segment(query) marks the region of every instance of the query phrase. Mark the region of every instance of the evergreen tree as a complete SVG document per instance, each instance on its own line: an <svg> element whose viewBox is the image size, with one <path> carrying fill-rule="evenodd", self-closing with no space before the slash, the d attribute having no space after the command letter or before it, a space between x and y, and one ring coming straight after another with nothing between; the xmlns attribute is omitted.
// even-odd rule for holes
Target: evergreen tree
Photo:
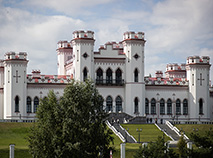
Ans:
<svg viewBox="0 0 213 158"><path fill-rule="evenodd" d="M106 125L104 121L107 115L102 109L103 102L103 98L99 94L93 83L89 81L83 82L77 82L73 80L70 85L65 88L63 97L58 101L53 91L50 91L47 98L42 100L40 104L36 115L38 119L34 126L32 128L28 139L30 144L29 147L31 153L33 157L45 157L50 158L54 157L73 158L80 157L84 158L97 157L100 153L104 157L109 157L109 150L110 142L114 141L111 135L111 131L107 129Z"/></svg>

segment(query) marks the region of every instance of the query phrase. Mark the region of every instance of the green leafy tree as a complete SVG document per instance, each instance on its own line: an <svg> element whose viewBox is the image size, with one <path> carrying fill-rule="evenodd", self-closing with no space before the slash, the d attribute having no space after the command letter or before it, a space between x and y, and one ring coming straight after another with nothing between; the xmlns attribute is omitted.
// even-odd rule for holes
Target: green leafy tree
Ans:
<svg viewBox="0 0 213 158"><path fill-rule="evenodd" d="M55 157L72 158L80 157L84 158L85 157L90 158L98 157L98 155L102 155L102 157L109 157L110 143L114 140L111 136L112 132L108 130L104 121L107 117L106 113L102 110L103 98L99 94L93 83L89 81L85 82L78 82L73 80L70 85L65 88L63 97L58 101L53 91L50 91L47 98L41 100L38 110L36 115L38 119L34 126L31 129L28 139L30 152L33 157L51 158Z"/></svg>
<svg viewBox="0 0 213 158"><path fill-rule="evenodd" d="M178 148L179 156L179 158L183 158L187 157L188 153L187 144L182 134L177 144Z"/></svg>
<svg viewBox="0 0 213 158"><path fill-rule="evenodd" d="M158 137L157 141L155 142L153 142L149 143L147 147L140 147L139 149L134 156L134 158L176 158L177 156L172 149L167 149L167 145L166 147L165 142L163 138L162 137Z"/></svg>
<svg viewBox="0 0 213 158"><path fill-rule="evenodd" d="M205 134L201 135L200 136L199 132L194 132L190 134L191 139L197 147L198 148L193 149L193 153L192 153L193 155L192 156L196 158L201 158L206 157L210 158L210 157L212 158L213 156L213 132L210 128L210 130L205 132Z"/></svg>

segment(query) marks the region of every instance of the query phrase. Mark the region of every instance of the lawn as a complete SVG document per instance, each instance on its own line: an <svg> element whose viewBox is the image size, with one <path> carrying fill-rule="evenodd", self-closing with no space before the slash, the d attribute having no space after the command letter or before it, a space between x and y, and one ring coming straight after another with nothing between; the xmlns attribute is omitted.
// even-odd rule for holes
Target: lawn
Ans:
<svg viewBox="0 0 213 158"><path fill-rule="evenodd" d="M29 129L33 124L34 123L0 123L0 158L8 158L9 156L9 144L15 144L15 157L18 158L31 158L31 156L28 152L28 143L26 139ZM136 132L137 127L138 129L142 128L142 132L140 134L140 138L141 142L147 142L156 141L158 136L162 136L163 134L155 125L151 124L143 124L139 125L133 124L122 124L122 125L125 129L129 128L129 133L135 137L137 141L138 139L138 132ZM189 137L189 133L193 132L193 128L196 129L200 129L197 131L203 134L203 133L211 128L212 128L213 131L213 125L176 125L178 128L184 130ZM140 144L135 143L135 144L126 143L126 157L131 158L133 158L134 153L139 149ZM113 158L120 158L120 147L121 141L118 137L113 134L114 140L114 146L116 150L113 154ZM165 136L165 141L169 140L169 138Z"/></svg>
<svg viewBox="0 0 213 158"><path fill-rule="evenodd" d="M136 129L142 129L142 132L140 132L140 142L147 142L156 141L158 137L159 136L163 136L163 132L158 129L154 124L122 124L123 128L128 129L130 130L128 131L138 142L139 138L139 132L136 131ZM169 137L165 136L165 141L172 140Z"/></svg>
<svg viewBox="0 0 213 158"><path fill-rule="evenodd" d="M143 142L147 142L156 141L158 137L159 136L163 136L163 133L153 124L122 124L123 128L128 129L126 128L130 129L128 131L138 142L138 132L136 132L137 127L138 129L142 128L142 132L140 132L140 141ZM130 158L134 158L133 157L135 153L139 148L140 144L137 143L133 144L127 143L126 146L126 157ZM113 158L120 158L120 147L121 141L118 137L113 134L114 140L114 146L116 150L117 151L113 154ZM170 138L166 136L165 137L165 141L171 140L170 139Z"/></svg>
<svg viewBox="0 0 213 158"><path fill-rule="evenodd" d="M187 124L183 125L185 124L181 124L179 125L175 125L179 130L183 130L188 137L190 138L190 133L195 132L200 132L198 133L202 135L206 133L205 132L210 130L211 129L213 133L213 124L210 125L209 123L209 125L205 124Z"/></svg>
<svg viewBox="0 0 213 158"><path fill-rule="evenodd" d="M32 125L32 123L0 123L0 157L3 158L8 158L9 156L9 144L15 144L15 156L16 158L31 157L28 151L28 143L26 139L29 129Z"/></svg>

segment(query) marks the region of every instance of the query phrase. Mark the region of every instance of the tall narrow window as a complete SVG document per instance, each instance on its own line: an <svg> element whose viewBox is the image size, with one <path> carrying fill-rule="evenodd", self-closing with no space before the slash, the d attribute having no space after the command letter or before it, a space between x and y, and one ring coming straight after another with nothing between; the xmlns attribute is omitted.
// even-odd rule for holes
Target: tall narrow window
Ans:
<svg viewBox="0 0 213 158"><path fill-rule="evenodd" d="M110 83L111 85L112 81L112 71L109 67L106 72L106 83Z"/></svg>
<svg viewBox="0 0 213 158"><path fill-rule="evenodd" d="M181 113L181 103L180 99L177 99L176 102L176 115L180 115Z"/></svg>
<svg viewBox="0 0 213 158"><path fill-rule="evenodd" d="M137 96L134 100L134 106L135 112L133 113L138 114L139 112L138 103L138 99Z"/></svg>
<svg viewBox="0 0 213 158"><path fill-rule="evenodd" d="M192 74L192 86L194 86L194 74Z"/></svg>
<svg viewBox="0 0 213 158"><path fill-rule="evenodd" d="M10 71L8 71L8 83L10 83Z"/></svg>
<svg viewBox="0 0 213 158"><path fill-rule="evenodd" d="M149 114L149 101L146 97L145 102L145 113L148 114Z"/></svg>
<svg viewBox="0 0 213 158"><path fill-rule="evenodd" d="M134 74L134 82L138 82L138 71L139 70L135 69Z"/></svg>
<svg viewBox="0 0 213 158"><path fill-rule="evenodd" d="M101 68L99 68L96 73L97 73L96 83L103 83L103 72Z"/></svg>
<svg viewBox="0 0 213 158"><path fill-rule="evenodd" d="M106 112L107 112L111 111L112 113L112 97L108 96L106 100Z"/></svg>
<svg viewBox="0 0 213 158"><path fill-rule="evenodd" d="M15 98L15 112L19 112L19 97L17 95Z"/></svg>
<svg viewBox="0 0 213 158"><path fill-rule="evenodd" d="M184 99L183 102L183 115L188 115L188 103L187 99Z"/></svg>
<svg viewBox="0 0 213 158"><path fill-rule="evenodd" d="M116 71L116 84L121 84L122 82L122 73L120 69L118 68Z"/></svg>
<svg viewBox="0 0 213 158"><path fill-rule="evenodd" d="M79 50L77 50L77 63L79 60Z"/></svg>
<svg viewBox="0 0 213 158"><path fill-rule="evenodd" d="M156 100L153 98L151 101L151 114L156 114Z"/></svg>
<svg viewBox="0 0 213 158"><path fill-rule="evenodd" d="M120 96L119 96L117 97L116 98L116 112L118 112L122 111L122 100Z"/></svg>
<svg viewBox="0 0 213 158"><path fill-rule="evenodd" d="M38 97L35 97L34 100L34 113L38 112L37 111L38 105L39 105L39 101Z"/></svg>
<svg viewBox="0 0 213 158"><path fill-rule="evenodd" d="M27 113L31 113L31 98L29 97L27 97Z"/></svg>
<svg viewBox="0 0 213 158"><path fill-rule="evenodd" d="M160 102L160 114L163 115L165 114L165 103L164 99L161 99Z"/></svg>
<svg viewBox="0 0 213 158"><path fill-rule="evenodd" d="M167 102L167 114L170 115L172 114L172 103L171 99L168 99Z"/></svg>
<svg viewBox="0 0 213 158"><path fill-rule="evenodd" d="M83 71L83 81L86 81L87 77L87 68L85 67Z"/></svg>
<svg viewBox="0 0 213 158"><path fill-rule="evenodd" d="M203 114L203 99L199 99L199 114Z"/></svg>

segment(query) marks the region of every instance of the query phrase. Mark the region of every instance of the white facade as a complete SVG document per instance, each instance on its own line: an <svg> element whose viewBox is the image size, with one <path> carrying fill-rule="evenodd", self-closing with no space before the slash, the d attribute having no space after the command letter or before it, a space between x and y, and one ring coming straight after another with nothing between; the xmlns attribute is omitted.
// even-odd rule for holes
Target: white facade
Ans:
<svg viewBox="0 0 213 158"><path fill-rule="evenodd" d="M94 51L94 32L90 31L74 31L73 38L70 42L66 41L59 41L57 45L58 67L58 75L42 75L39 70L33 70L32 74L26 75L26 71L28 62L26 53L18 53L10 52L5 54L5 59L0 61L0 119L34 119L36 110L39 103L39 99L47 96L50 89L54 91L59 99L63 94L63 90L72 78L83 82L87 78L92 79L96 84L97 88L104 99L104 109L109 112L123 112L133 116L146 116L148 120L154 120L195 121L213 121L213 88L209 85L210 59L206 56L202 57L194 56L188 57L186 64L167 64L166 71L164 78L162 71L156 71L156 77L144 77L144 51L145 41L143 32L125 32L123 36L123 41L118 43L114 42L109 42L100 47L98 51Z"/></svg>

